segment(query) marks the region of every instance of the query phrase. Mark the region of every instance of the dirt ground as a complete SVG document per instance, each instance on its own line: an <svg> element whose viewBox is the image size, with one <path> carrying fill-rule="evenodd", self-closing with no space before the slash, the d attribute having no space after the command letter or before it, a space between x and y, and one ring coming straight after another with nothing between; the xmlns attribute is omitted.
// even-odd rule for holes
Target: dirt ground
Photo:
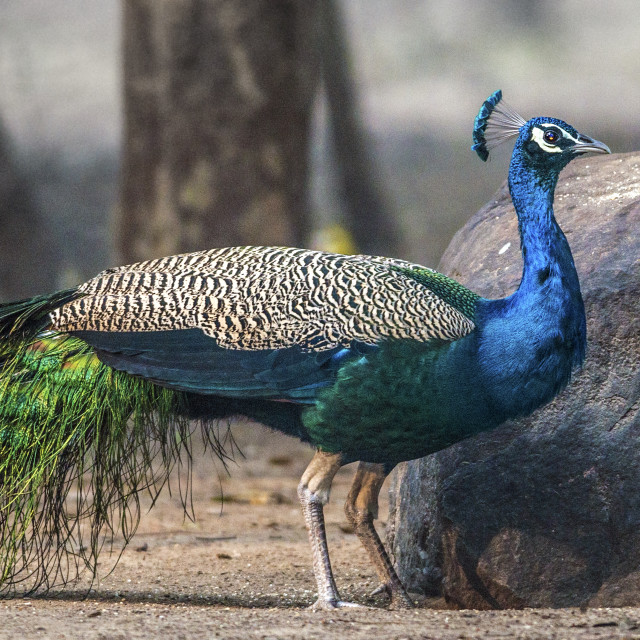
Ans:
<svg viewBox="0 0 640 640"><path fill-rule="evenodd" d="M231 467L229 476L208 458L195 460L193 479L195 522L184 519L178 495L165 492L154 509L144 515L137 534L113 572L98 579L87 596L88 581L43 596L0 601L0 638L93 639L101 640L239 638L255 639L340 638L371 640L378 639L549 638L566 639L619 638L640 638L640 607L622 609L491 611L449 611L442 600L420 600L418 608L410 611L389 611L383 598L367 596L378 583L354 534L347 528L342 509L354 467L343 468L336 478L331 502L326 510L327 530L337 583L343 597L368 608L313 613L306 608L316 599L306 532L296 498L296 484L311 455L310 449L290 439L253 427L241 426L234 432L246 458ZM105 574L111 565L108 554L99 567ZM383 487L382 520L387 512L386 491Z"/></svg>

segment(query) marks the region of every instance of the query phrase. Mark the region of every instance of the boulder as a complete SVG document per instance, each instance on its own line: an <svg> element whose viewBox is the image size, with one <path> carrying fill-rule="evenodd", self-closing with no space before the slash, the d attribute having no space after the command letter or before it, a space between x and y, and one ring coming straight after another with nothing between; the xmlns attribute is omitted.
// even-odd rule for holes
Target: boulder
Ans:
<svg viewBox="0 0 640 640"><path fill-rule="evenodd" d="M640 596L640 153L578 159L561 174L555 200L556 216L571 245L580 278L588 322L588 358L569 385L554 401L525 419L513 421L429 457L399 466L392 483L388 538L400 575L411 590L426 593L442 593L451 604L464 608L486 608L638 605ZM456 234L441 260L440 269L487 298L506 296L518 287L522 266L515 214L506 186Z"/></svg>

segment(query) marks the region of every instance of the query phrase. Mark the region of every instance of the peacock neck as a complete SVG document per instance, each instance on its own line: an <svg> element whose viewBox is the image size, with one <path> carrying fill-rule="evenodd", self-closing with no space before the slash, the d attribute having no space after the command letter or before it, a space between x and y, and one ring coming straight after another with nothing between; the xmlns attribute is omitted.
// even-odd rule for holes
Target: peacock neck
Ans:
<svg viewBox="0 0 640 640"><path fill-rule="evenodd" d="M558 177L556 172L541 175L534 168L528 167L515 155L510 167L509 178L509 186L513 203L517 213L523 260L523 272L519 291L520 295L527 294L544 286L549 278L558 278L564 287L579 291L579 283L570 249L565 237L555 219L553 208L554 194Z"/></svg>
<svg viewBox="0 0 640 640"><path fill-rule="evenodd" d="M572 367L583 362L586 344L586 327L583 303L576 271L567 240L555 220L553 212L553 198L558 174L542 176L530 169L514 153L509 179L512 198L518 217L524 265L522 281L517 291L507 298L482 302L478 311L477 360L482 387L489 396L495 421L526 414L551 399L569 380Z"/></svg>

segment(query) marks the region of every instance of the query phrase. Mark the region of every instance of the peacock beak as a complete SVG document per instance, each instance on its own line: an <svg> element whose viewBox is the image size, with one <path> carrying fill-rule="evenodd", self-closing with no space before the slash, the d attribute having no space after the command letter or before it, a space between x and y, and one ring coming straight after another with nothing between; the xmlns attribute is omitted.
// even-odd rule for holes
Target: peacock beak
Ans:
<svg viewBox="0 0 640 640"><path fill-rule="evenodd" d="M577 141L573 147L571 147L571 151L575 154L581 154L590 152L611 154L611 151L607 145L588 136L580 134Z"/></svg>

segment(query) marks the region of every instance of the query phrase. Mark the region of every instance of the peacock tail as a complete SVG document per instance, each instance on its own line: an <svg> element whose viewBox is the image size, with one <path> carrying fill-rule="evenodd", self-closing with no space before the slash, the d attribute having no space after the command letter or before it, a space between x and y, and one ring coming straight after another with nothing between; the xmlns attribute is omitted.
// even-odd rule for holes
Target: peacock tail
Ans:
<svg viewBox="0 0 640 640"><path fill-rule="evenodd" d="M120 532L126 545L135 532L140 514L140 497L146 490L154 500L177 462L190 460L191 434L200 426L207 442L222 461L227 459L217 425L190 422L187 393L168 389L109 367L100 361L91 347L78 338L42 329L38 318L59 302L59 297L21 304L23 308L0 306L0 517L0 580L3 594L22 586L28 591L68 582L86 565L95 573L97 557L102 546ZM11 330L6 326L10 316Z"/></svg>

